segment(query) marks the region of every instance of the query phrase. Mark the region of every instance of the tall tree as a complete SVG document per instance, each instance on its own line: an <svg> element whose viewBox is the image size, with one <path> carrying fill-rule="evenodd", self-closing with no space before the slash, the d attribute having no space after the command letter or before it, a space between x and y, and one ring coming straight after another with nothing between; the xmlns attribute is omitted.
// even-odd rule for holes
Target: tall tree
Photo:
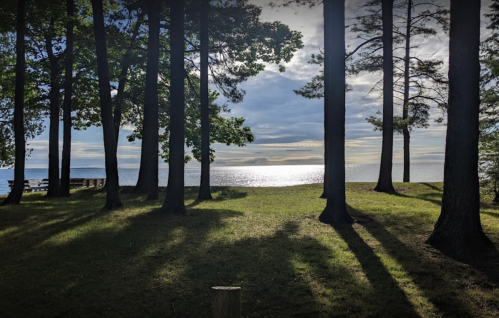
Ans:
<svg viewBox="0 0 499 318"><path fill-rule="evenodd" d="M409 113L409 93L410 88L409 85L410 77L409 73L410 69L411 30L413 2L412 0L408 0L407 7L406 35L405 40L404 76L403 108L402 120L407 121ZM410 182L410 139L409 126L404 124L403 129L403 143L404 159L403 178L403 182Z"/></svg>
<svg viewBox="0 0 499 318"><path fill-rule="evenodd" d="M139 11L141 12L137 15L137 19L132 32L129 44L121 60L121 69L120 76L118 80L118 84L117 93L114 99L114 122L116 143L118 147L120 126L122 122L122 117L123 107L125 96L125 88L129 69L132 63L132 55L134 47L135 46L140 33L140 28L142 25L145 11Z"/></svg>
<svg viewBox="0 0 499 318"><path fill-rule="evenodd" d="M492 244L482 230L480 218L480 201L478 167L479 109L479 80L480 76L479 53L480 29L480 1L451 0L450 15L449 78L449 102L444 171L444 188L441 213L433 232L426 242L455 257L468 257L473 254Z"/></svg>
<svg viewBox="0 0 499 318"><path fill-rule="evenodd" d="M209 0L201 0L200 21L200 95L201 105L200 103L201 113L201 177L198 198L200 200L207 200L212 199L210 188L210 137L209 104L208 76L209 40L209 29L208 20L210 5Z"/></svg>
<svg viewBox="0 0 499 318"><path fill-rule="evenodd" d="M141 155L141 163L146 163L140 165L139 175L137 184L135 188L136 192L148 194L148 200L156 200L158 197L158 159L159 155L158 146L159 140L158 133L159 120L158 115L158 93L159 51L160 19L160 2L155 0L147 0L147 7L149 28L146 77L145 98L143 125Z"/></svg>
<svg viewBox="0 0 499 318"><path fill-rule="evenodd" d="M14 175L14 184L8 196L2 203L2 205L13 204L19 204L21 200L24 189L24 182L25 164L26 148L24 122L24 112L25 56L26 2L25 0L17 0L17 15L16 28L17 32L16 39L16 65L15 88L14 120L15 152Z"/></svg>
<svg viewBox="0 0 499 318"><path fill-rule="evenodd" d="M322 222L330 224L353 223L353 219L348 213L346 209L345 180L345 89L346 85L345 76L345 0L323 0L324 18L324 94L326 141L327 145L325 148L327 152L327 201L326 207L318 219Z"/></svg>
<svg viewBox="0 0 499 318"><path fill-rule="evenodd" d="M119 190L118 166L117 162L116 143L114 133L114 126L112 112L111 95L106 43L106 37L104 21L103 6L102 0L91 0L92 6L94 28L98 74L100 103L101 111L103 132L105 155L106 177L106 190L107 192L105 205L103 209L110 210L121 207L122 203Z"/></svg>
<svg viewBox="0 0 499 318"><path fill-rule="evenodd" d="M65 84L63 110L63 144L61 170L61 175L60 196L70 196L70 172L71 150L71 136L72 122L71 113L73 77L73 63L74 31L74 23L73 19L74 15L74 0L67 0L67 13L66 36L65 67Z"/></svg>
<svg viewBox="0 0 499 318"><path fill-rule="evenodd" d="M445 33L448 29L448 10L438 0L403 0L394 5L395 10L394 15L398 18L394 22L394 99L401 101L402 116L394 116L394 130L403 135L404 162L403 177L403 182L410 182L410 132L416 128L428 128L429 111L431 104L436 104L437 108L446 109L447 97L447 81L441 69L444 61L438 60L424 59L415 53L416 49L422 46L416 40L438 35L437 28L441 28ZM379 34L379 22L381 18L378 9L380 1L376 0L368 3L368 14L358 16L352 30L357 33L359 37L371 36L375 39ZM372 41L366 46L357 59L352 60L351 69L354 73L364 70L371 72L376 72L383 69L377 66L381 57L374 53L381 48L382 44L378 41ZM374 125L375 130L383 131L383 121L381 117L375 116L369 116L366 120ZM372 91L377 91L377 84ZM382 111L376 114L382 116Z"/></svg>
<svg viewBox="0 0 499 318"><path fill-rule="evenodd" d="M59 102L60 98L59 67L59 58L54 52L53 42L55 23L54 17L51 17L50 24L48 31L44 34L46 47L46 51L48 56L50 75L50 87L49 98L50 102L49 131L49 149L48 172L49 185L46 197L55 197L59 196L59 115L60 107Z"/></svg>
<svg viewBox="0 0 499 318"><path fill-rule="evenodd" d="M446 77L442 71L443 61L439 60L426 59L417 55L417 49L422 46L420 39L438 35L437 28L448 31L448 10L437 0L399 0L394 5L394 35L394 107L396 108L397 101L401 101L402 116L394 116L394 130L404 136L404 182L410 182L410 132L417 128L429 128L429 108L434 105L443 110L447 108L447 88L448 84ZM348 75L356 75L361 72L379 73L383 71L382 55L377 53L382 50L382 19L381 0L371 0L366 2L359 8L360 12L349 26L350 34L355 35L355 40L360 43L345 56L347 63ZM322 70L318 75L314 76L310 82L294 92L299 95L310 99L314 98L323 99L323 84L324 78ZM374 130L383 131L382 111L365 119L374 126ZM313 54L309 64L323 65L323 53ZM374 84L369 93L380 92L379 86L380 80Z"/></svg>
<svg viewBox="0 0 499 318"><path fill-rule="evenodd" d="M479 154L480 165L479 174L482 180L481 185L490 187L494 194L493 202L499 205L499 110L499 58L497 54L499 50L499 0L494 0L490 6L490 11L485 16L491 20L487 28L492 31L489 36L482 42L481 63L482 67L481 79L480 102L480 137Z"/></svg>
<svg viewBox="0 0 499 318"><path fill-rule="evenodd" d="M185 118L184 93L184 0L170 1L170 47L171 53L170 76L170 129L169 152L169 170L167 190L165 200L161 210L166 213L171 214L186 214L186 210L184 202L184 124Z"/></svg>
<svg viewBox="0 0 499 318"><path fill-rule="evenodd" d="M392 181L393 142L393 58L393 0L382 0L383 45L383 130L382 145L381 162L378 182L374 191L383 192L395 192Z"/></svg>

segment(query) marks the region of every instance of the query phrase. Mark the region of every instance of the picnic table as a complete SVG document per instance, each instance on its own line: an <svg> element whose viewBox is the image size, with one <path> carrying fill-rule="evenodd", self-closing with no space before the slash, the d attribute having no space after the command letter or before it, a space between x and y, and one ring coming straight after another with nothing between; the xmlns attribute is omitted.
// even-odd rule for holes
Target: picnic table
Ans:
<svg viewBox="0 0 499 318"><path fill-rule="evenodd" d="M105 185L106 178L70 178L70 189L90 187L101 187ZM49 181L48 179L28 179L24 181L24 193L43 191L48 191ZM14 182L13 180L8 180L9 186L12 189Z"/></svg>

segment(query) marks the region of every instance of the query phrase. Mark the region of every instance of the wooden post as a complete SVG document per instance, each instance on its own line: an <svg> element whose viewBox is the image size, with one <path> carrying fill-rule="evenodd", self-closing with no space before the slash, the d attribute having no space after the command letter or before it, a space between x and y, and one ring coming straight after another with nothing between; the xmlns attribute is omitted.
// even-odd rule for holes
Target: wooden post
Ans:
<svg viewBox="0 0 499 318"><path fill-rule="evenodd" d="M212 304L213 318L241 318L241 287L229 287L217 286L212 288L213 293Z"/></svg>

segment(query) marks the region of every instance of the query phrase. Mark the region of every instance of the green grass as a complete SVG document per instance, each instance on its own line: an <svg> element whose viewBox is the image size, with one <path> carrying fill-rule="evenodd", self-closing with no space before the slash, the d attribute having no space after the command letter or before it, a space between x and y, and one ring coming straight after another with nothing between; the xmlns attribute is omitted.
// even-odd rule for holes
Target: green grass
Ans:
<svg viewBox="0 0 499 318"><path fill-rule="evenodd" d="M101 212L105 197L103 190L81 190L66 198L47 200L41 193L26 195L21 206L0 207L0 317L210 317L210 287L219 285L242 286L243 317L499 317L499 257L492 255L485 261L469 264L454 261L424 243L439 215L442 184L395 184L400 195L390 195L373 192L371 183L349 183L347 187L347 199L350 211L354 216L369 216L373 221L335 229L316 220L326 203L318 198L322 185L270 188L213 187L214 201L196 202L196 188L186 188L186 202L190 215L186 217L166 216L155 212L163 200L151 202L142 197L124 193L125 208L114 212ZM499 209L484 202L481 216L485 233L499 247Z"/></svg>

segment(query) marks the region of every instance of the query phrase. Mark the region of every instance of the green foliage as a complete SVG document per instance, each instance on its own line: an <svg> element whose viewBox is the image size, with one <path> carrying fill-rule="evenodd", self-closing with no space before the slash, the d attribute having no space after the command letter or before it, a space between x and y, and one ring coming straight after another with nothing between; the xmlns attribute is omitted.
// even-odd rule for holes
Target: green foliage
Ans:
<svg viewBox="0 0 499 318"><path fill-rule="evenodd" d="M307 63L321 66L322 69L320 70L318 75L314 76L311 81L306 84L301 88L297 90L293 90L294 93L308 99L320 99L324 98L324 72L323 68L324 58L324 54L322 51L318 54L312 54L310 59ZM352 90L352 86L346 83L346 90L347 92Z"/></svg>
<svg viewBox="0 0 499 318"><path fill-rule="evenodd" d="M437 28L447 32L449 27L448 16L448 10L436 0L430 1L413 0L409 39L406 39L408 2L404 1L394 1L394 30L393 34L394 52L394 103L408 110L408 116L404 121L401 116L394 116L394 130L400 133L405 126L410 131L415 129L428 127L429 109L433 106L443 110L447 110L447 95L448 83L445 75L442 71L443 61L429 59L425 60L413 55L414 50L421 45L414 45L414 39L431 37L437 35ZM382 72L383 57L380 53L382 48L381 0L371 0L363 7L367 14L360 14L352 25L351 31L357 34L356 39L362 43L348 55L348 73L356 75L361 72L378 73ZM381 118L376 115L367 117L367 121L374 125L374 130L380 130ZM409 94L408 102L404 105L405 76L408 76ZM381 95L382 79L373 86L369 93L377 92ZM411 56L405 57L405 45L407 40L411 41ZM409 73L406 74L404 65L406 58L409 58ZM351 53L359 51L356 57ZM441 117L437 121L442 121Z"/></svg>
<svg viewBox="0 0 499 318"><path fill-rule="evenodd" d="M267 63L289 62L294 52L303 46L300 33L292 30L280 22L263 22L259 20L261 8L244 0L219 0L211 3L210 22L210 68L211 81L219 93L233 103L241 102L245 93L238 85L263 71ZM147 21L145 17L145 1L111 0L104 3L106 26L109 68L115 106L122 101L123 124L132 124L137 128L129 137L130 142L141 136L147 45ZM26 104L28 135L34 136L42 131L41 122L48 112L51 83L57 84L56 92L61 100L64 89L64 71L66 12L66 2L62 0L42 0L34 2L28 1L27 66ZM73 93L72 106L73 126L76 130L101 125L94 38L91 17L92 13L89 1L76 1L74 55ZM188 1L186 11L186 46L185 53L186 79L186 145L192 149L194 158L199 159L199 82L197 74L199 67L199 6L197 1ZM13 96L13 74L15 61L13 51L15 24L15 1L9 0L1 14L0 31L2 35L0 45L2 55L0 75L1 104L2 120L11 125L12 114L10 102ZM159 80L161 140L164 158L168 159L169 101L169 6L164 5L161 13L160 76ZM211 120L212 142L242 146L255 139L249 127L244 127L244 118L229 118L222 113L229 111L227 105L217 106L213 101L220 95L212 91ZM0 133L4 141L0 144L1 164L12 164L12 126L5 126ZM121 80L125 82L123 94L115 94ZM128 69L127 76L123 78L123 69ZM285 66L279 65L279 71L285 71Z"/></svg>
<svg viewBox="0 0 499 318"><path fill-rule="evenodd" d="M210 143L220 143L228 145L236 145L240 147L254 141L254 137L249 127L244 126L244 118L227 117L224 113L230 112L226 105L219 106L213 102L218 98L219 93L211 91L209 96L210 106ZM200 119L199 78L195 76L189 76L186 81L185 102L185 112L186 116L185 131L185 144L191 151L194 158L199 161L201 160L201 132ZM169 92L166 86L159 86L159 93L160 106L159 113L160 141L161 147L160 155L167 163L169 158L169 126L170 122L169 111ZM136 127L134 131L126 137L131 142L142 138L142 120L140 116L142 112L141 107L127 113L128 121ZM138 102L137 105L143 105L142 100L144 98L142 89L136 96ZM212 163L215 158L215 151L210 148L210 159ZM190 155L185 154L186 163L192 159ZM142 73L140 77L146 75Z"/></svg>
<svg viewBox="0 0 499 318"><path fill-rule="evenodd" d="M0 33L0 56L3 56L0 60L0 167L12 167L14 160L14 153L15 149L14 142L13 116L14 110L15 70L15 32L6 30L4 33ZM25 137L27 140L32 139L41 134L43 128L43 121L44 111L40 106L40 90L36 85L36 79L32 72L27 72L25 78L26 82L25 89L25 104L24 115ZM32 149L28 148L26 153L28 157Z"/></svg>
<svg viewBox="0 0 499 318"><path fill-rule="evenodd" d="M301 32L290 31L289 27L279 22L260 22L261 8L255 5L249 4L247 0L232 1L228 0L222 0L211 3L209 19L210 31L210 72L212 83L216 85L218 91L232 103L241 102L245 94L244 90L239 89L238 85L250 77L255 76L264 70L266 62L277 64L290 61L295 51L303 47ZM193 32L192 36L187 41L188 45L187 50L190 54L186 56L186 66L190 72L199 70L199 37ZM199 30L199 7L197 2L192 2L189 10L192 30ZM281 72L286 69L282 66L278 68Z"/></svg>
<svg viewBox="0 0 499 318"><path fill-rule="evenodd" d="M480 163L479 169L482 182L486 188L491 188L495 195L494 202L499 203L499 191L497 185L499 181L499 60L498 56L499 48L499 0L494 0L490 6L491 12L485 15L491 20L487 28L491 30L490 36L483 41L481 47L481 65L482 63L481 86L480 125L480 141L479 145Z"/></svg>
<svg viewBox="0 0 499 318"><path fill-rule="evenodd" d="M401 133L405 124L409 130L428 127L429 112L430 106L435 106L443 110L447 110L447 82L445 76L442 72L443 62L436 60L423 60L415 56L410 56L409 78L410 94L409 101L406 105L409 115L404 121L401 116L394 116L394 127L396 131ZM371 0L359 7L359 14L349 26L348 32L356 34L355 41L359 44L351 51L346 53L346 62L347 76L355 76L362 72L375 73L381 73L383 58L381 54L382 48L382 33L381 0ZM426 38L437 34L434 24L443 30L448 32L448 11L436 1L421 1L415 0L413 6L413 13L410 38L419 37ZM405 30L407 15L407 2L401 0L395 2L394 44L395 48L394 85L395 101L402 101L404 88L404 60ZM298 95L311 99L322 99L324 95L324 80L323 69L315 76L306 85L299 89L293 91ZM374 130L382 130L381 112L366 118L368 122L374 125ZM323 52L313 55L308 63L323 66ZM382 93L382 79L372 87L369 93ZM300 0L296 1L287 1L286 5L310 3L316 5L316 1ZM347 85L347 91L353 88ZM410 48L418 48L413 44ZM400 102L400 106L405 107Z"/></svg>

